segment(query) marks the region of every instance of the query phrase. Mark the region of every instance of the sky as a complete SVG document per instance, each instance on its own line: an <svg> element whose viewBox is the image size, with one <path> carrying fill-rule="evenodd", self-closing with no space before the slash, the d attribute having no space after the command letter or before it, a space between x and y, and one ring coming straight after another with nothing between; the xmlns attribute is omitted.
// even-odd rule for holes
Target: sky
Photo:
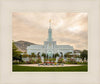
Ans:
<svg viewBox="0 0 100 84"><path fill-rule="evenodd" d="M61 12L13 12L12 17L12 25L13 29L12 32L12 36L14 41L18 41L21 40L31 42L37 44L43 45L44 41L46 41L48 37L49 20L51 19L51 23L52 33L53 40L57 42L57 45L70 45L74 47L74 49L82 50L87 49L88 49L88 13L73 13L69 12L71 13Z"/></svg>

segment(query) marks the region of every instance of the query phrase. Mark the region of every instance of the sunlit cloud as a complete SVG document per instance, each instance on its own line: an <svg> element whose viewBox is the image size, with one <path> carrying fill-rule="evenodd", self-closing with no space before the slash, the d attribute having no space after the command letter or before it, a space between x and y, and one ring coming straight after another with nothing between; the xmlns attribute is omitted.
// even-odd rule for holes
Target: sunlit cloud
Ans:
<svg viewBox="0 0 100 84"><path fill-rule="evenodd" d="M82 30L81 26L75 26L73 27L69 27L68 30L69 31L73 33L73 32L76 33L83 31Z"/></svg>

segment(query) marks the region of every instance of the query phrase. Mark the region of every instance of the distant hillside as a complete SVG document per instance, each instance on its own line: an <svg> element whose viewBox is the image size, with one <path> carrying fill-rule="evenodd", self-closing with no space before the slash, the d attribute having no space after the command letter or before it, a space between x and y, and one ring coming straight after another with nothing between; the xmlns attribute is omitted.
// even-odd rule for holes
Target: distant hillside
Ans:
<svg viewBox="0 0 100 84"><path fill-rule="evenodd" d="M14 43L18 49L19 51L26 52L27 45L28 46L33 45L37 45L35 44L30 42L24 41L18 41L14 42Z"/></svg>

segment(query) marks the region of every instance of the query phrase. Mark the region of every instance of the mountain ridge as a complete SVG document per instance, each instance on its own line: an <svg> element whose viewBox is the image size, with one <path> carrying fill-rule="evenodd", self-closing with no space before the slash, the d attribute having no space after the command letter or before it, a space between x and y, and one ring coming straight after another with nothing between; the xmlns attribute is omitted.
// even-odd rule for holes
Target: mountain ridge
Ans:
<svg viewBox="0 0 100 84"><path fill-rule="evenodd" d="M14 41L14 43L18 49L18 50L22 52L26 52L27 48L27 46L34 45L38 45L36 44L31 42L20 40L18 41Z"/></svg>

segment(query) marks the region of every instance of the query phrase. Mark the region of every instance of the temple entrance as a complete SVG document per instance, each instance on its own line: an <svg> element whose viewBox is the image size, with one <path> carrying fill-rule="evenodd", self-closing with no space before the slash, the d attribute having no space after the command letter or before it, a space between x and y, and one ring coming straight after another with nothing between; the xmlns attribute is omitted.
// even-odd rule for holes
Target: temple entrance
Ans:
<svg viewBox="0 0 100 84"><path fill-rule="evenodd" d="M53 51L48 51L48 58L52 58L52 54L53 56L52 52Z"/></svg>

